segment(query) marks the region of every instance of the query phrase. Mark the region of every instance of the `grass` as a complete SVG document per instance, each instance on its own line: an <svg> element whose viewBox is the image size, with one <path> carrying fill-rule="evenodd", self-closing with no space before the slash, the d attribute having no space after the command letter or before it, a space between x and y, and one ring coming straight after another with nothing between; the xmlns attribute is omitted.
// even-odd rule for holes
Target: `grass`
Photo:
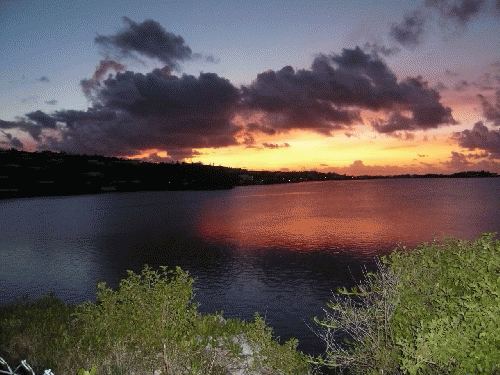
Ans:
<svg viewBox="0 0 500 375"><path fill-rule="evenodd" d="M258 314L250 321L223 318L222 314L200 314L193 300L193 279L181 269L155 271L146 266L140 275L130 272L115 291L99 283L96 303L88 302L77 306L66 304L50 294L32 302L23 297L0 309L0 356L10 363L19 363L26 358L37 374L49 367L56 374L131 374L241 374L249 372L255 374L311 374L319 371L319 366L353 374L500 374L500 241L494 239L495 234L485 234L472 242L450 239L425 243L414 249L398 248L378 261L377 273L366 273L364 282L350 291L343 289L334 294L321 319L315 318L317 335L322 338L326 346L325 353L317 358L308 357L297 350L297 340L291 339L282 344Z"/></svg>

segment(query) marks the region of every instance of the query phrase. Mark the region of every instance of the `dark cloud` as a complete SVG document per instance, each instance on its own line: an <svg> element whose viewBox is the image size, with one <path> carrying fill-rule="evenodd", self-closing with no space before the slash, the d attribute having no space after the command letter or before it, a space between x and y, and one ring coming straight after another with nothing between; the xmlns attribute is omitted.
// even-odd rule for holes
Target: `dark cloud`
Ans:
<svg viewBox="0 0 500 375"><path fill-rule="evenodd" d="M5 130L15 129L23 131L29 133L31 137L37 141L41 142L42 126L36 124L30 123L23 119L16 121L5 121L0 119L0 129L7 129Z"/></svg>
<svg viewBox="0 0 500 375"><path fill-rule="evenodd" d="M472 153L467 155L467 158L472 159L493 159L494 157L493 155L488 152L485 151L478 154L472 154Z"/></svg>
<svg viewBox="0 0 500 375"><path fill-rule="evenodd" d="M71 110L64 110L56 111L51 117L56 121L65 123L67 127L73 127L76 123L80 123L88 120L99 121L112 121L116 119L116 114L114 111L103 109L102 107L96 106L97 107L88 108L87 111Z"/></svg>
<svg viewBox="0 0 500 375"><path fill-rule="evenodd" d="M56 127L56 120L42 111L41 110L37 110L37 111L26 114L27 118L33 121L42 127L45 128L55 129Z"/></svg>
<svg viewBox="0 0 500 375"><path fill-rule="evenodd" d="M11 146L17 149L23 149L24 146L22 142L16 137L12 137L10 140L10 144L13 145Z"/></svg>
<svg viewBox="0 0 500 375"><path fill-rule="evenodd" d="M435 85L434 89L437 91L445 91L449 89L444 83L440 82L439 82Z"/></svg>
<svg viewBox="0 0 500 375"><path fill-rule="evenodd" d="M194 150L186 149L181 149L175 150L167 150L167 157L160 156L157 152L149 154L148 156L140 159L141 161L159 163L172 163L176 161L182 161L180 160L190 159L196 156L202 155L201 153Z"/></svg>
<svg viewBox="0 0 500 375"><path fill-rule="evenodd" d="M146 157L141 158L140 160L144 162L161 163L171 163L175 161L169 156L163 157L159 155L157 154L159 153L153 153L151 154L150 154Z"/></svg>
<svg viewBox="0 0 500 375"><path fill-rule="evenodd" d="M445 165L446 169L447 168L454 171L464 171L470 169L474 169L470 167L474 165L468 160L466 155L453 151L452 150L450 160L442 163Z"/></svg>
<svg viewBox="0 0 500 375"><path fill-rule="evenodd" d="M454 90L458 92L459 92L467 90L470 86L471 84L466 80L461 80L455 85Z"/></svg>
<svg viewBox="0 0 500 375"><path fill-rule="evenodd" d="M51 105L55 105L59 102L57 100L53 99L52 100L46 101L45 102L46 104Z"/></svg>
<svg viewBox="0 0 500 375"><path fill-rule="evenodd" d="M416 139L414 134L407 131L403 132L399 132L389 133L389 135L393 137L398 139L407 141Z"/></svg>
<svg viewBox="0 0 500 375"><path fill-rule="evenodd" d="M307 129L316 131L323 134L330 134L332 130L339 130L360 120L359 112L347 109L343 109L335 105L335 101L327 97L328 82L321 82L321 78L313 71L302 70L295 72L292 67L288 66L276 72L272 70L258 74L257 78L250 86L242 88L243 107L252 110L259 110L265 113L265 117L259 125L260 129L273 128L280 132L293 129Z"/></svg>
<svg viewBox="0 0 500 375"><path fill-rule="evenodd" d="M426 20L423 16L421 12L415 11L414 13L408 14L404 17L403 21L398 24L392 25L390 32L390 34L395 41L406 47L410 47L411 48L417 46L421 42L421 38L424 31L424 27Z"/></svg>
<svg viewBox="0 0 500 375"><path fill-rule="evenodd" d="M489 121L493 122L493 125L500 126L500 89L496 93L496 102L493 106L482 94L478 94L479 99L480 99L484 117Z"/></svg>
<svg viewBox="0 0 500 375"><path fill-rule="evenodd" d="M489 130L482 122L478 122L474 125L472 130L465 130L461 132L455 132L452 137L461 147L469 149L470 151L477 150L481 150L490 153L492 158L500 159L500 132L495 130Z"/></svg>
<svg viewBox="0 0 500 375"><path fill-rule="evenodd" d="M500 75L498 74L492 74L487 72L483 74L479 77L473 83L474 86L480 90L485 91L497 90L500 89Z"/></svg>
<svg viewBox="0 0 500 375"><path fill-rule="evenodd" d="M454 27L457 32L456 26L463 29L476 17L481 13L486 14L483 9L486 9L487 0L426 0L414 11L406 15L401 23L393 24L389 33L395 41L406 47L413 48L420 44L426 31L427 25L430 14L433 10L438 13L437 17L442 28Z"/></svg>
<svg viewBox="0 0 500 375"><path fill-rule="evenodd" d="M117 51L120 57L137 57L137 54L160 60L171 68L178 68L178 62L186 60L197 59L204 59L213 63L215 59L211 56L205 57L200 54L193 54L192 50L185 43L183 38L167 31L156 21L149 19L141 23L137 23L126 17L122 17L127 26L124 30L114 35L106 36L99 35L95 39L95 43L104 47L107 52L112 51Z"/></svg>
<svg viewBox="0 0 500 375"><path fill-rule="evenodd" d="M198 156L203 154L195 150L189 149L166 149L167 153L169 157L173 158L174 160L178 160L189 159L195 156Z"/></svg>
<svg viewBox="0 0 500 375"><path fill-rule="evenodd" d="M485 0L456 0L452 1L448 0L425 0L425 6L437 9L439 12L442 19L456 22L463 26L470 22L473 17L477 15L486 2Z"/></svg>
<svg viewBox="0 0 500 375"><path fill-rule="evenodd" d="M267 148L275 149L280 148L287 148L291 147L290 144L286 143L281 144L271 143L262 143L262 147Z"/></svg>
<svg viewBox="0 0 500 375"><path fill-rule="evenodd" d="M92 78L86 79L81 80L80 84L84 93L88 100L95 102L96 100L96 95L101 85L101 81L104 76L108 71L113 70L116 72L120 72L125 70L125 66L113 60L105 59L101 60L97 66Z"/></svg>
<svg viewBox="0 0 500 375"><path fill-rule="evenodd" d="M245 125L245 127L247 131L257 133L255 132L259 132L268 135L273 135L277 134L277 130L267 126L260 124L254 123L250 123Z"/></svg>
<svg viewBox="0 0 500 375"><path fill-rule="evenodd" d="M50 82L50 79L46 76L42 76L42 77L38 79L38 81L46 83Z"/></svg>
<svg viewBox="0 0 500 375"><path fill-rule="evenodd" d="M18 138L13 136L9 133L2 131L0 131L0 132L4 134L8 141L8 142L1 141L0 144L3 144L10 148L22 149L23 148L23 144Z"/></svg>
<svg viewBox="0 0 500 375"><path fill-rule="evenodd" d="M105 80L99 96L103 104L108 108L125 110L129 113L143 117L160 117L169 124L169 128L189 132L193 130L220 128L226 128L228 124L228 116L239 99L238 90L226 79L220 77L213 73L200 73L199 78L189 75L184 75L180 78L153 73L143 74L128 71L124 73L118 73L116 77Z"/></svg>
<svg viewBox="0 0 500 375"><path fill-rule="evenodd" d="M169 75L162 69L146 74L128 72L120 73L101 82L96 93L103 104L96 104L85 111L73 110L60 110L50 114L39 111L28 113L25 120L0 123L0 129L9 129L16 128L30 133L40 144L39 148L76 153L97 154L112 156L139 155L146 150L156 149L167 152L169 156L177 160L198 155L194 148L223 147L239 144L235 136L242 131L242 126L234 126L231 121L235 107L239 99L239 92L229 81L211 73L201 73L199 77L185 75L178 77ZM58 128L60 137L55 138L44 130Z"/></svg>
<svg viewBox="0 0 500 375"><path fill-rule="evenodd" d="M451 114L451 109L442 106L439 93L420 78L411 78L398 82L396 76L378 56L368 54L357 47L353 49L344 49L340 55L319 56L315 59L310 70L294 70L290 65L278 71L271 70L258 74L257 78L250 86L242 87L242 100L239 107L263 112L265 118L259 123L278 130L305 129L328 135L337 130L347 130L354 124L360 121L360 110L366 109L376 111L382 110L391 113L390 119L385 123L377 123L374 129L385 134L399 130L410 131L435 128L444 125L456 123ZM411 112L411 117L403 116L400 111Z"/></svg>
<svg viewBox="0 0 500 375"><path fill-rule="evenodd" d="M386 46L375 43L371 43L367 42L363 47L363 49L366 53L374 55L382 55L385 57L389 57L397 54L400 52L400 48L396 47L386 47Z"/></svg>

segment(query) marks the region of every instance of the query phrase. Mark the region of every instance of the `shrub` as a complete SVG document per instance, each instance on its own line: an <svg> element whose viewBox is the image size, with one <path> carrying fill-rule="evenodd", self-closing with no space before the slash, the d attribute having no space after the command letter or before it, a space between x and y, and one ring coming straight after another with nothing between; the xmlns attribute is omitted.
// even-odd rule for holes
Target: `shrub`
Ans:
<svg viewBox="0 0 500 375"><path fill-rule="evenodd" d="M496 234L485 234L472 243L454 239L446 239L444 245L435 241L429 244L423 244L412 251L400 246L379 264L377 274L367 274L366 283L357 287L350 293L345 290L334 296L334 301L328 305L333 312L327 311L325 319L316 321L322 329L319 334L327 344L327 350L324 356L312 361L316 363L323 363L330 367L346 368L355 373L396 374L400 373L417 374L470 374L483 373L500 374L500 241L492 239ZM343 344L338 341L341 336L346 340Z"/></svg>
<svg viewBox="0 0 500 375"><path fill-rule="evenodd" d="M257 314L253 323L232 319L224 319L221 314L202 315L197 310L197 304L193 302L193 279L178 267L174 270L167 270L164 266L159 273L146 266L140 275L128 270L128 277L121 281L116 291L106 287L105 283L99 283L96 302L87 302L78 306L69 306L52 296L44 297L34 302L20 301L0 309L1 347L5 344L13 358L24 357L41 366L51 365L57 375L72 375L96 365L98 374L141 374L158 372L165 374L227 374L230 369L247 369L251 366L262 374L306 374L310 372L304 355L296 351L297 342L293 339L283 345L279 344L272 336L272 331ZM251 354L243 353L244 345L253 348ZM56 319L55 311L66 311ZM45 344L52 349L42 349Z"/></svg>
<svg viewBox="0 0 500 375"><path fill-rule="evenodd" d="M75 310L74 306L65 303L50 293L34 301L28 301L27 296L19 298L0 309L0 356L6 358L8 362L18 363L25 358L29 358L33 369L37 372L41 372L45 368L55 368L67 354L66 349L70 344L73 337L69 324L71 315Z"/></svg>
<svg viewBox="0 0 500 375"><path fill-rule="evenodd" d="M389 267L377 261L378 273L365 273L365 283L358 285L349 292L345 289L339 289L337 294L333 294L333 300L326 304L329 310L324 309L325 317L321 320L315 316L314 320L319 327L317 334L326 343L326 354L315 359L310 358L311 362L321 365L342 370L349 369L350 373L369 374L386 374L395 372L397 368L398 351L392 339L391 320L399 298L396 290L397 278Z"/></svg>
<svg viewBox="0 0 500 375"><path fill-rule="evenodd" d="M500 242L493 240L494 234L486 234L471 243L454 239L447 239L443 245L436 242L425 244L412 251L399 251L392 253L390 260L393 269L399 277L398 292L400 296L400 303L393 317L393 333L396 344L402 349L401 360L401 368L411 374L428 371L456 374L488 372L500 371Z"/></svg>

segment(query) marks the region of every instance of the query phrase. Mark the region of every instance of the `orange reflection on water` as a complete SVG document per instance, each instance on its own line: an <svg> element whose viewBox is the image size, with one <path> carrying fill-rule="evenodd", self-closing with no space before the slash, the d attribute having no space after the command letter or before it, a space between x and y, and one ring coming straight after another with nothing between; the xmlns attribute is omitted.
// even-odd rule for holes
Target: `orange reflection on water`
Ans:
<svg viewBox="0 0 500 375"><path fill-rule="evenodd" d="M360 248L365 253L374 255L380 251L379 245L393 244L408 239L408 233L411 237L420 235L428 230L428 223L408 218L404 205L396 203L380 194L369 185L350 182L342 183L314 183L295 184L279 187L274 187L274 191L267 187L251 188L259 194L241 194L247 190L235 191L224 199L210 202L202 213L198 229L202 236L209 239L225 240L235 244L241 249L248 249L281 247L302 250L319 250L341 248Z"/></svg>

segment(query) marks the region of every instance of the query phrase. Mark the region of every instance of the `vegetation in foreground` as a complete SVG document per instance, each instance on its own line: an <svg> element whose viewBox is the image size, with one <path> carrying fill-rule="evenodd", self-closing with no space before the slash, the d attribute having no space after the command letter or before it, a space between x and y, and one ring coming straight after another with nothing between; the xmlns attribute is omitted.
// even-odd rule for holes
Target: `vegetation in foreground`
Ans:
<svg viewBox="0 0 500 375"><path fill-rule="evenodd" d="M160 273L146 267L139 275L129 271L129 276L120 283L118 291L111 290L103 283L99 283L96 303L87 302L78 306L68 305L50 294L32 302L19 300L0 310L0 355L9 363L18 363L25 358L37 374L50 367L54 374L77 374L80 369L90 369L97 365L97 374L231 374L243 369L250 369L260 374L306 374L311 371L305 356L296 350L298 342L292 339L282 345L272 338L272 331L257 313L252 323L235 319L224 319L221 314L202 315L197 310L197 305L192 302L193 292L193 279L178 267L174 272L163 268Z"/></svg>
<svg viewBox="0 0 500 375"><path fill-rule="evenodd" d="M500 241L494 240L495 234L486 234L471 243L449 238L442 244L435 241L412 250L400 247L379 262L377 273L367 273L365 282L352 290L340 290L329 304L323 319L315 318L318 334L326 344L325 354L317 358L308 357L297 351L297 341L292 339L281 345L257 313L253 322L222 318L221 314L201 315L193 301L192 278L178 267L175 271L154 271L146 267L139 276L131 271L116 292L99 283L98 301L77 306L67 305L50 294L30 303L22 299L0 309L0 356L14 364L26 358L38 374L48 367L56 374L88 374L87 368L98 374L241 374L251 368L254 374L309 374L318 370L311 365L320 365L357 374L500 374Z"/></svg>
<svg viewBox="0 0 500 375"><path fill-rule="evenodd" d="M349 369L353 374L500 374L500 241L494 239L496 234L490 233L470 243L455 239L446 239L443 245L435 241L429 244L423 244L412 250L400 247L379 263L378 272L366 274L366 283L349 292L345 290L334 296L324 319L315 319L321 328L318 333L328 345L325 355L315 361L339 369Z"/></svg>

